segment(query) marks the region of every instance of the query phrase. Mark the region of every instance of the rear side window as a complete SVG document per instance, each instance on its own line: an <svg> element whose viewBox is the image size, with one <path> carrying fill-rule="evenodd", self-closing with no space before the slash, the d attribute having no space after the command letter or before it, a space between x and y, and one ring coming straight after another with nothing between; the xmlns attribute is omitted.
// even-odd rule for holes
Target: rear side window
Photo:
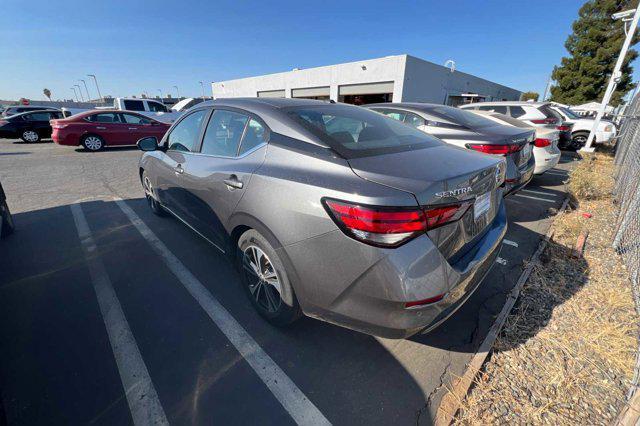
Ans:
<svg viewBox="0 0 640 426"><path fill-rule="evenodd" d="M425 125L425 119L415 114L411 113L407 113L404 120L405 123L415 128Z"/></svg>
<svg viewBox="0 0 640 426"><path fill-rule="evenodd" d="M239 156L253 149L261 144L266 142L266 134L265 129L262 124L257 121L253 119L250 119L241 142L241 146L239 152Z"/></svg>
<svg viewBox="0 0 640 426"><path fill-rule="evenodd" d="M402 112L397 111L385 110L377 110L375 111L381 112L386 115L386 116L399 121L404 121L406 114Z"/></svg>
<svg viewBox="0 0 640 426"><path fill-rule="evenodd" d="M137 100L124 100L124 106L126 110L135 111L145 111L143 101Z"/></svg>
<svg viewBox="0 0 640 426"><path fill-rule="evenodd" d="M388 117L366 109L347 105L330 104L321 106L303 107L293 107L286 110L289 115L304 126L321 140L345 158L352 158L420 149L441 145L438 140L422 132Z"/></svg>
<svg viewBox="0 0 640 426"><path fill-rule="evenodd" d="M522 116L526 114L526 112L523 107L517 106L511 106L510 109L510 116L514 118L517 118Z"/></svg>
<svg viewBox="0 0 640 426"><path fill-rule="evenodd" d="M27 114L26 117L28 121L48 121L52 118L50 118L50 114L46 112L37 112L35 113Z"/></svg>
<svg viewBox="0 0 640 426"><path fill-rule="evenodd" d="M89 122L103 123L121 123L120 116L118 113L100 113L98 114L91 115L86 118Z"/></svg>
<svg viewBox="0 0 640 426"><path fill-rule="evenodd" d="M479 109L483 111L489 111L503 114L507 114L507 107L502 105L496 105L490 106L492 105L488 106L480 106Z"/></svg>
<svg viewBox="0 0 640 426"><path fill-rule="evenodd" d="M547 105L543 105L538 108L547 118L555 118L561 121L563 121L563 120L562 116Z"/></svg>
<svg viewBox="0 0 640 426"><path fill-rule="evenodd" d="M235 157L238 153L239 146L248 120L247 116L239 113L223 110L216 110L209 121L204 137L201 153L211 155L230 157Z"/></svg>
<svg viewBox="0 0 640 426"><path fill-rule="evenodd" d="M167 139L168 149L172 150L188 152L194 152L197 148L199 143L199 139L204 119L209 111L207 110L199 110L190 114L180 121L171 131Z"/></svg>
<svg viewBox="0 0 640 426"><path fill-rule="evenodd" d="M136 115L130 114L120 114L123 118L125 123L130 124L150 124L151 122L148 118Z"/></svg>
<svg viewBox="0 0 640 426"><path fill-rule="evenodd" d="M162 104L155 102L151 101L147 101L148 106L150 111L155 112L167 112L167 108Z"/></svg>

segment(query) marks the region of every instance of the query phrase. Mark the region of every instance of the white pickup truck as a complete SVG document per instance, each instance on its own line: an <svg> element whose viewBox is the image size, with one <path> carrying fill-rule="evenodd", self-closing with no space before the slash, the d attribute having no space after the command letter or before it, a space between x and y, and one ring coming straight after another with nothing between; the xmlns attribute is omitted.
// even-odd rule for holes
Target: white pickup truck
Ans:
<svg viewBox="0 0 640 426"><path fill-rule="evenodd" d="M171 123L181 116L184 112L192 106L202 101L202 98L187 98L182 100L177 103L170 109L162 103L153 99L137 98L115 98L112 106L102 107L97 107L94 109L112 109L134 111L159 121L167 123ZM89 109L67 108L62 108L66 117L75 114L86 111Z"/></svg>

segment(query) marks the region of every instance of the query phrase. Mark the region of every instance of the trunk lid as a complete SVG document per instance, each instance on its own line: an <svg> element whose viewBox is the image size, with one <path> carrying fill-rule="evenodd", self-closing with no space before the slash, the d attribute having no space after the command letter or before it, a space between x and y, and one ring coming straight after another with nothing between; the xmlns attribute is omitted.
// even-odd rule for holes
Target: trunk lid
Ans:
<svg viewBox="0 0 640 426"><path fill-rule="evenodd" d="M364 179L413 194L420 205L424 207L468 201L470 205L460 220L432 230L427 233L447 259L462 256L494 219L502 199L502 191L499 187L505 174L505 161L501 157L482 154L456 147L442 145L418 150L382 155L349 159L350 166L355 173Z"/></svg>

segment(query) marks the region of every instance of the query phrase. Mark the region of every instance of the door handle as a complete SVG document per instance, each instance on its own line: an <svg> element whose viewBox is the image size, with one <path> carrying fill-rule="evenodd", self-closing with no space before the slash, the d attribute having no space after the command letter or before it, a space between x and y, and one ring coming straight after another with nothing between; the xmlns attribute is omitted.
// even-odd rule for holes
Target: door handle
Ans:
<svg viewBox="0 0 640 426"><path fill-rule="evenodd" d="M174 168L174 170L175 174L179 175L184 173L184 170L180 164Z"/></svg>
<svg viewBox="0 0 640 426"><path fill-rule="evenodd" d="M229 178L224 180L225 186L226 184L229 189L242 189L243 187L243 182L242 182L238 179L236 175L231 175Z"/></svg>
<svg viewBox="0 0 640 426"><path fill-rule="evenodd" d="M137 128L135 127L130 127L127 129L132 130L137 130Z"/></svg>
<svg viewBox="0 0 640 426"><path fill-rule="evenodd" d="M106 130L106 127L98 127L100 126L96 127L97 130Z"/></svg>

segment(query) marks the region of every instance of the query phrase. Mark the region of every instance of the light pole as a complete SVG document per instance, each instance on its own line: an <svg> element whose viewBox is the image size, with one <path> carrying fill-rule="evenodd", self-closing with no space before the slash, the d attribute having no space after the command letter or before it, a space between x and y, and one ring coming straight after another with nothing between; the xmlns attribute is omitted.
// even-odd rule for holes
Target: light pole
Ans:
<svg viewBox="0 0 640 426"><path fill-rule="evenodd" d="M640 8L620 12L611 16L613 20L621 19L625 22L624 24L626 30L626 24L629 20L631 15L633 15L630 26L626 32L626 37L622 47L602 100L585 146L579 151L586 152L594 152L592 145L595 135L606 108L612 96L616 86L622 77L621 68L637 27L640 16Z"/></svg>
<svg viewBox="0 0 640 426"><path fill-rule="evenodd" d="M162 100L162 93L161 89L157 89L158 93L159 91L160 97L161 102Z"/></svg>
<svg viewBox="0 0 640 426"><path fill-rule="evenodd" d="M75 88L76 87L72 87L69 89L73 90L76 100L76 102L79 102L78 96L76 91Z"/></svg>
<svg viewBox="0 0 640 426"><path fill-rule="evenodd" d="M91 98L89 93L88 90L86 83L86 81L82 79L77 80L83 82L83 86L84 85L87 96L87 100L90 101Z"/></svg>
<svg viewBox="0 0 640 426"><path fill-rule="evenodd" d="M200 86L201 84L202 94L202 99L204 100L205 98L204 85L203 81L199 81Z"/></svg>
<svg viewBox="0 0 640 426"><path fill-rule="evenodd" d="M103 103L104 101L104 100L101 95L97 81L97 79L95 75L91 74L86 76L91 77L92 77L96 86L99 98L100 98Z"/></svg>
<svg viewBox="0 0 640 426"><path fill-rule="evenodd" d="M178 101L180 98L180 96L178 86L175 85L173 86L176 90Z"/></svg>
<svg viewBox="0 0 640 426"><path fill-rule="evenodd" d="M78 85L76 84L73 86L78 88L78 91L80 95L81 100L84 102L84 95L82 94L81 87Z"/></svg>

